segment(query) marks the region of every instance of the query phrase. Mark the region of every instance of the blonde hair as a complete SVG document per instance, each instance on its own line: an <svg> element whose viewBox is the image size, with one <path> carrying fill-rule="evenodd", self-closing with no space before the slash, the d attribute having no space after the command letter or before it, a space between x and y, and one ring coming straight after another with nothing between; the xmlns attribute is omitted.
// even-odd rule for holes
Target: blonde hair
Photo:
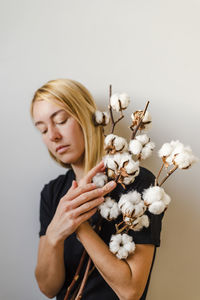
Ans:
<svg viewBox="0 0 200 300"><path fill-rule="evenodd" d="M102 158L105 153L103 147L104 143L104 139L103 128L100 126L95 127L93 120L93 115L97 108L92 96L88 90L80 83L76 81L68 79L58 79L49 81L36 91L32 100L30 110L31 116L33 119L33 107L35 102L44 100L52 102L60 103L63 109L65 109L80 125L82 129L84 137L85 148L84 155L84 172L85 174L99 162ZM69 164L65 164L57 158L49 151L52 158L57 162L64 167L69 168L70 166Z"/></svg>

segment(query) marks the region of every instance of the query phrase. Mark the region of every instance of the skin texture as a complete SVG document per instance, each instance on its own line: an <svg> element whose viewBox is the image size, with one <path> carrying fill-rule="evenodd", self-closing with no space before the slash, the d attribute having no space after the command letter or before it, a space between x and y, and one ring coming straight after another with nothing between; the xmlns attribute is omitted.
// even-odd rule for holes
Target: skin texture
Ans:
<svg viewBox="0 0 200 300"><path fill-rule="evenodd" d="M108 183L102 188L98 188L90 182L95 174L104 170L104 165L102 161L83 177L83 170L84 164L83 160L84 148L84 140L82 130L77 121L55 104L45 101L39 101L34 104L33 115L34 121L42 136L43 142L49 150L53 154L63 162L71 164L75 174L76 178L68 192L61 198L54 216L47 229L46 235L42 236L40 239L38 251L38 257L35 274L38 284L41 290L47 297L52 298L56 296L64 283L67 272L64 266L64 240L72 233L76 231L77 235L99 271L103 277L115 292L121 300L138 300L141 296L145 287L152 261L154 249L154 245L137 245L135 254L130 256L125 260L119 260L109 251L108 247L104 242L94 231L87 221L96 211L98 206L104 201L104 196L116 187L116 183L112 182ZM59 153L55 149L61 145L70 145L65 152Z"/></svg>

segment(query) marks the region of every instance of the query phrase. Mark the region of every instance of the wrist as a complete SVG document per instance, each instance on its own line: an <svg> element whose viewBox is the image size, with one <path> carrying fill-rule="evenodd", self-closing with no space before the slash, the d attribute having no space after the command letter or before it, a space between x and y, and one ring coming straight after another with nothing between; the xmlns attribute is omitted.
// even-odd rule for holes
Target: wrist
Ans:
<svg viewBox="0 0 200 300"><path fill-rule="evenodd" d="M52 232L50 228L47 228L46 235L47 240L50 245L54 248L55 247L59 247L59 246L64 244L64 239L60 237L59 237Z"/></svg>

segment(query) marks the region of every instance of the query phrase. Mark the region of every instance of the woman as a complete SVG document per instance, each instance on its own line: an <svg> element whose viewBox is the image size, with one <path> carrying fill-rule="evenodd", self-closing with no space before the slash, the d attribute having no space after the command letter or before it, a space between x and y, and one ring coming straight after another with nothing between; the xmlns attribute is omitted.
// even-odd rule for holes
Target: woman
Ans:
<svg viewBox="0 0 200 300"><path fill-rule="evenodd" d="M96 233L94 228L98 221L98 214L97 207L104 201L104 197L108 192L118 202L120 193L125 193L134 188L140 193L154 182L154 175L144 168L140 168L140 172L133 183L128 186L125 191L120 185L112 181L108 183L102 188L98 188L92 183L92 179L95 174L105 170L104 165L101 159L104 154L103 145L104 135L101 126L95 127L92 117L97 108L91 95L85 87L76 81L65 79L51 80L35 92L31 106L31 114L35 125L41 133L43 141L53 159L64 167L69 168L65 175L61 175L44 186L41 193L40 216L41 225L38 258L35 274L40 289L47 297L52 298L56 296L58 300L64 299L68 288L73 281L67 299L79 299L77 293L80 287L86 268L88 257L83 260L83 264L78 276L74 279L84 248L94 264L95 269L91 266L81 299L93 300L104 299L113 300L117 299L126 300L145 299L147 291L152 267L155 255L155 247L160 245L161 216L151 216L151 223L150 227L139 232L130 231L137 246L134 255L130 255L126 260L120 260L110 252L108 246L111 235L115 233L114 223L102 220L100 232Z"/></svg>

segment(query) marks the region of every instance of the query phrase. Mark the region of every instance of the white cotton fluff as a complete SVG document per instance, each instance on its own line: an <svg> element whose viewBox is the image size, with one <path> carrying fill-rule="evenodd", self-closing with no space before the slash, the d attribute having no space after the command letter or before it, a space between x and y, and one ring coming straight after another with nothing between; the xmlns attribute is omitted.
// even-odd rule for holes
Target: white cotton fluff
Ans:
<svg viewBox="0 0 200 300"><path fill-rule="evenodd" d="M92 180L94 184L98 187L102 187L107 183L108 179L106 175L104 173L100 172L101 173L98 173L94 176Z"/></svg>
<svg viewBox="0 0 200 300"><path fill-rule="evenodd" d="M142 122L144 127L143 130L149 130L151 128L152 124L152 118L149 112L147 110L143 118L143 121ZM136 118L137 120L139 115L140 114L144 111L141 110L140 110L136 111L137 112L131 114L131 118L133 122L136 122ZM145 124L146 123L148 124Z"/></svg>
<svg viewBox="0 0 200 300"><path fill-rule="evenodd" d="M99 210L102 217L108 220L116 219L119 216L120 212L118 205L115 201L116 200L111 199L110 197L106 197L104 202L100 205L99 206Z"/></svg>
<svg viewBox="0 0 200 300"><path fill-rule="evenodd" d="M160 187L156 186L146 189L143 193L144 204L148 206L148 210L153 214L157 214L155 215L162 213L169 204L171 201L171 199L169 195L165 193L164 189Z"/></svg>
<svg viewBox="0 0 200 300"><path fill-rule="evenodd" d="M186 169L190 167L193 164L199 160L190 152L188 151L183 151L183 152L178 154L178 155L175 156L174 160L175 164L179 167L178 168L182 169Z"/></svg>
<svg viewBox="0 0 200 300"><path fill-rule="evenodd" d="M109 245L110 251L116 255L119 259L126 259L131 252L132 254L135 250L135 244L131 236L128 235L124 233L125 234L120 234L112 235L111 238Z"/></svg>
<svg viewBox="0 0 200 300"><path fill-rule="evenodd" d="M97 110L96 112L95 110L95 119L96 123L101 124L103 121L103 112Z"/></svg>
<svg viewBox="0 0 200 300"><path fill-rule="evenodd" d="M141 134L143 135L139 135L135 137L137 141L138 140L142 145L144 145L148 143L150 139L147 135L148 134Z"/></svg>
<svg viewBox="0 0 200 300"><path fill-rule="evenodd" d="M128 145L126 139L113 134L108 134L110 135L107 135L104 141L105 149L108 147L113 146L116 151L127 151L128 147Z"/></svg>
<svg viewBox="0 0 200 300"><path fill-rule="evenodd" d="M140 143L141 142L135 139L134 139L130 141L129 146L129 150L132 154L137 155L139 155L142 149L142 144Z"/></svg>
<svg viewBox="0 0 200 300"><path fill-rule="evenodd" d="M144 226L145 228L149 227L150 221L149 223L149 218L148 216L144 214L144 215L141 216L134 220L130 226L131 226L131 230L132 229L135 231L139 231L143 229ZM126 218L123 220L128 223L126 224L130 224L130 220L126 220L128 219Z"/></svg>
<svg viewBox="0 0 200 300"><path fill-rule="evenodd" d="M181 169L185 169L189 168L192 164L198 161L198 158L193 155L192 150L190 146L185 146L178 140L174 141L169 142L171 143L165 143L158 152L158 153L160 157L165 158L166 163L169 165L175 164L176 165Z"/></svg>
<svg viewBox="0 0 200 300"><path fill-rule="evenodd" d="M144 160L151 156L154 148L155 148L155 144L152 142L150 142L146 144L143 148L141 152L141 159Z"/></svg>
<svg viewBox="0 0 200 300"><path fill-rule="evenodd" d="M123 184L128 185L134 182L136 176L132 175L134 176L129 175L129 176L123 178Z"/></svg>
<svg viewBox="0 0 200 300"><path fill-rule="evenodd" d="M107 125L108 124L110 120L110 116L108 112L103 112L103 113L105 117L105 125Z"/></svg>
<svg viewBox="0 0 200 300"><path fill-rule="evenodd" d="M151 187L147 188L149 189L145 189L142 195L143 197L143 199L146 205L149 205L156 201L160 201L164 195L164 189L158 186L155 186Z"/></svg>
<svg viewBox="0 0 200 300"><path fill-rule="evenodd" d="M157 201L153 203L149 206L148 210L153 214L157 215L162 213L165 209L165 204L161 201Z"/></svg>
<svg viewBox="0 0 200 300"><path fill-rule="evenodd" d="M141 198L141 194L136 191L130 191L129 193L125 194L122 195L119 200L118 205L119 208L123 214L124 215L133 217L141 216L144 212L146 208Z"/></svg>
<svg viewBox="0 0 200 300"><path fill-rule="evenodd" d="M100 125L107 125L109 122L109 117L110 119L109 114L108 112L102 112L97 110L94 115L96 123Z"/></svg>
<svg viewBox="0 0 200 300"><path fill-rule="evenodd" d="M131 175L134 175L136 177L139 173L139 161L134 161L132 158L125 167L126 172Z"/></svg>
<svg viewBox="0 0 200 300"><path fill-rule="evenodd" d="M110 99L110 104L113 109L114 110L118 112L120 111L120 103L122 109L126 109L127 108L129 103L130 103L130 97L125 93L121 93L123 94L113 94Z"/></svg>
<svg viewBox="0 0 200 300"><path fill-rule="evenodd" d="M165 157L169 156L172 152L173 149L170 143L164 143L160 149L159 149L158 153L159 157Z"/></svg>
<svg viewBox="0 0 200 300"><path fill-rule="evenodd" d="M103 157L103 159L104 165L108 168L113 170L114 171L118 170L117 169L117 166L114 159L114 155L108 155L110 154L106 155Z"/></svg>

